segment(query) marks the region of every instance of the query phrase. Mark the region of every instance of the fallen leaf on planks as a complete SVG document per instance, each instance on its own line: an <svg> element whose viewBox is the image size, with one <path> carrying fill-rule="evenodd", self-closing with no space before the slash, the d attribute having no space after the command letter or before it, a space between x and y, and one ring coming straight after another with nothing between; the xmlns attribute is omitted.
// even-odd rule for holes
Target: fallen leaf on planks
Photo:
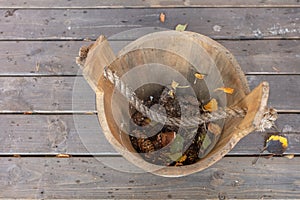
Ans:
<svg viewBox="0 0 300 200"><path fill-rule="evenodd" d="M276 67L273 66L272 69L277 72L280 72L280 70Z"/></svg>
<svg viewBox="0 0 300 200"><path fill-rule="evenodd" d="M57 154L56 157L59 158L69 158L71 156L68 154Z"/></svg>
<svg viewBox="0 0 300 200"><path fill-rule="evenodd" d="M228 94L233 94L234 90L233 88L226 87L223 87L215 89L215 91L222 91Z"/></svg>
<svg viewBox="0 0 300 200"><path fill-rule="evenodd" d="M289 159L293 159L294 158L294 154L290 154L283 156L287 158Z"/></svg>
<svg viewBox="0 0 300 200"><path fill-rule="evenodd" d="M167 16L163 13L160 13L159 20L160 18L160 22L164 23L165 21L165 17Z"/></svg>
<svg viewBox="0 0 300 200"><path fill-rule="evenodd" d="M186 29L188 24L183 24L185 25L181 24L178 24L175 28L176 31L185 31L185 29Z"/></svg>
<svg viewBox="0 0 300 200"><path fill-rule="evenodd" d="M35 71L38 72L39 72L40 67L40 63L38 62L36 62L36 67Z"/></svg>

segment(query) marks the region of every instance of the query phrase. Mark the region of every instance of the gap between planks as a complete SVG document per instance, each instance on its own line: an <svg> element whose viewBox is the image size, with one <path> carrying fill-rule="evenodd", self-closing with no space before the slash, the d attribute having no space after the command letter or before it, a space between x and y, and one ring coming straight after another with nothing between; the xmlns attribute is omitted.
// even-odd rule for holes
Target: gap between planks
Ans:
<svg viewBox="0 0 300 200"><path fill-rule="evenodd" d="M52 78L59 77L83 77L83 75L79 74L80 75L64 74L52 74L34 73L0 73L0 78L3 77L7 78L9 77L13 78L22 77L37 77L35 78L42 77L54 77ZM253 75L260 76L258 75L264 76L281 75L283 76L288 75L300 75L300 72L277 72L273 71L275 72L245 72L244 75Z"/></svg>
<svg viewBox="0 0 300 200"><path fill-rule="evenodd" d="M122 8L126 9L133 8L289 8L293 8L300 7L299 3L297 1L293 0L278 1L274 0L268 1L267 2L258 0L247 1L239 0L233 0L225 2L221 0L204 1L194 0L184 1L186 0L166 0L162 1L154 0L142 1L144 0L124 1L120 0L108 1L104 0L100 1L90 0L85 1L75 0L71 1L55 0L57 1L51 0L43 1L43 3L35 0L27 0L26 2L18 1L9 1L1 0L0 2L1 6L0 7L4 9L100 9L98 8L109 9Z"/></svg>
<svg viewBox="0 0 300 200"><path fill-rule="evenodd" d="M4 110L0 110L0 114L7 114L12 115L10 114L21 115L97 115L98 113L98 111L94 110L85 111L69 110L36 110L20 111ZM300 114L300 110L296 109L294 110L280 109L276 109L277 113L280 114Z"/></svg>
<svg viewBox="0 0 300 200"><path fill-rule="evenodd" d="M287 37L279 36L268 36L264 37L264 36L260 37L246 36L208 36L212 39L218 41L224 40L225 41L243 41L256 40L260 41L265 40L265 41L280 40L300 40L300 36L291 36ZM76 41L86 41L86 38L82 37L46 37L26 38L17 37L15 38L0 38L0 42L56 42L62 42L67 41L65 42L71 41L69 42ZM114 38L116 39L111 39L108 41L121 41L119 42L126 41L133 41L139 38L128 38L120 39ZM97 37L89 37L90 41L92 42L96 41ZM168 30L172 30L174 29L170 29Z"/></svg>

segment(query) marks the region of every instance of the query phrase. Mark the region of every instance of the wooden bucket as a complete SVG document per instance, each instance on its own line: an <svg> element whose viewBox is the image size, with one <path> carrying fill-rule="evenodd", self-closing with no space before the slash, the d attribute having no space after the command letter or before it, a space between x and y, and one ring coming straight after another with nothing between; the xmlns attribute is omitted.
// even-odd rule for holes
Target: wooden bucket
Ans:
<svg viewBox="0 0 300 200"><path fill-rule="evenodd" d="M116 57L105 38L101 35L96 42L88 47L81 47L80 56L76 61L82 66L84 76L96 93L97 103L98 118L104 134L113 147L125 157L129 161L135 165L147 171L160 176L175 177L183 176L203 170L207 168L219 160L235 146L239 140L254 130L260 125L267 103L269 88L268 83L264 82L262 83L250 93L246 79L234 57L230 52L218 43L207 37L193 32L164 31L147 35L133 42L121 50ZM192 80L193 74L190 70L200 61L196 59L199 58L203 69L207 74L211 74L210 80L214 88L220 84L232 88L236 91L232 94L223 94L217 98L225 99L224 106L247 108L247 115L243 118L233 118L225 120L223 129L219 139L211 151L203 158L199 161L191 165L162 167L147 162L136 152L131 143L128 134L124 132L120 125L122 121L129 116L128 111L129 104L124 97L115 90L114 85L103 76L104 67L108 67L115 72L121 77L138 66L143 66L150 63L158 63L164 66L169 66L184 76L188 80ZM136 80L141 81L149 79L149 74L140 70L136 75L126 80L129 81L134 77ZM200 84L193 87L197 96L204 93L196 92L204 89L209 90L210 89ZM148 96L155 92L153 87L146 87L141 96ZM157 74L156 79L168 79L168 72L162 72ZM208 90L202 98L210 98ZM212 71L211 67L216 67L217 72ZM198 50L202 52L201 56L197 56ZM194 56L190 56L190 52L194 52ZM171 76L167 81L173 80ZM222 80L220 83L220 76Z"/></svg>

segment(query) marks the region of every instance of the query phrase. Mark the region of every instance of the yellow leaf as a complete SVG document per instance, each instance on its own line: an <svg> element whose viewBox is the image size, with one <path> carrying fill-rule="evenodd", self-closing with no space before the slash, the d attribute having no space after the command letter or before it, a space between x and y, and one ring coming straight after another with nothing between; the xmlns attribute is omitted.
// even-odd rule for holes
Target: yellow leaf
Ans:
<svg viewBox="0 0 300 200"><path fill-rule="evenodd" d="M71 156L68 154L57 154L56 157L61 158L69 158Z"/></svg>
<svg viewBox="0 0 300 200"><path fill-rule="evenodd" d="M176 31L185 31L186 28L188 24L183 24L185 25L181 24L178 24L175 28Z"/></svg>
<svg viewBox="0 0 300 200"><path fill-rule="evenodd" d="M159 18L162 23L166 22L165 21L165 14L164 13L160 13L160 14Z"/></svg>
<svg viewBox="0 0 300 200"><path fill-rule="evenodd" d="M233 88L226 87L223 87L215 89L215 91L222 91L228 94L233 94L234 90Z"/></svg>
<svg viewBox="0 0 300 200"><path fill-rule="evenodd" d="M195 73L194 76L198 79L204 79L204 77L205 75L199 73Z"/></svg>
<svg viewBox="0 0 300 200"><path fill-rule="evenodd" d="M218 110L218 105L217 100L213 98L214 99L211 99L205 106L204 104L204 108L206 111L213 112L217 110Z"/></svg>
<svg viewBox="0 0 300 200"><path fill-rule="evenodd" d="M174 97L174 93L175 95L174 90L170 90L168 93L168 95L171 95L169 96Z"/></svg>
<svg viewBox="0 0 300 200"><path fill-rule="evenodd" d="M181 88L182 89L191 87L188 85L184 86L177 86L177 88Z"/></svg>
<svg viewBox="0 0 300 200"><path fill-rule="evenodd" d="M178 84L177 82L173 80L171 84L171 86L174 90L179 86L179 82Z"/></svg>
<svg viewBox="0 0 300 200"><path fill-rule="evenodd" d="M189 85L183 86L179 86L179 82L178 84L177 82L173 80L171 84L171 86L175 91L177 87L178 88L181 88L182 89L191 87Z"/></svg>
<svg viewBox="0 0 300 200"><path fill-rule="evenodd" d="M290 154L283 156L287 158L289 159L293 159L294 158L294 154Z"/></svg>
<svg viewBox="0 0 300 200"><path fill-rule="evenodd" d="M187 155L184 154L183 156L179 158L177 162L181 163L185 161L187 159Z"/></svg>

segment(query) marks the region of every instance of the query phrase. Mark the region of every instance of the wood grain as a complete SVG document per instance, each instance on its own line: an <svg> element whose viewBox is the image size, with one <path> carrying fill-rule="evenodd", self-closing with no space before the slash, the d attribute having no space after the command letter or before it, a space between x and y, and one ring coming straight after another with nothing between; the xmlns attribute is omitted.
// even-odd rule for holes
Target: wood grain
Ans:
<svg viewBox="0 0 300 200"><path fill-rule="evenodd" d="M4 15L0 15L0 40L81 40L85 38L89 38L96 39L100 34L110 36L128 30L136 28L157 27L173 29L178 24L188 24L187 30L198 32L216 39L275 39L279 39L283 38L288 39L299 39L300 32L298 22L300 8L235 8L231 9L225 8L171 8L169 9L92 9L88 10L82 9L68 9L64 10L50 9L43 10L39 9L22 9L10 11L0 10ZM136 30L129 33L115 36L115 39L133 39L137 37ZM166 16L166 20L163 24L159 20L159 14L163 12Z"/></svg>
<svg viewBox="0 0 300 200"><path fill-rule="evenodd" d="M118 163L124 163L122 158L109 158L101 162L93 158L8 158L2 157L0 168L0 182L1 186L0 197L5 198L37 198L41 199L56 198L62 199L67 198L89 198L106 199L110 198L115 199L123 198L130 199L157 199L178 198L183 199L187 198L200 199L205 199L209 198L218 199L260 199L265 198L278 199L289 198L296 199L300 198L300 186L299 184L300 174L299 168L300 160L298 156L290 160L283 157L276 157L269 159L260 159L254 167L251 163L251 158L247 157L226 157L216 164L209 168L201 172L186 177L176 178L166 178L160 177L147 173L134 173L122 172L112 169L111 167L120 169ZM125 166L130 170L136 169L132 166ZM114 166L108 165L115 162Z"/></svg>
<svg viewBox="0 0 300 200"><path fill-rule="evenodd" d="M85 112L95 111L95 95L94 93L83 78L84 77L0 77L0 107L1 113L22 112L38 110L45 111L87 111ZM247 77L250 88L252 89L258 85L261 81L269 81L271 93L270 91L269 105L280 110L300 110L300 103L299 88L300 82L299 75L274 75L270 76L266 75L249 75Z"/></svg>
<svg viewBox="0 0 300 200"><path fill-rule="evenodd" d="M179 7L299 7L299 2L295 0L270 0L266 1L254 0L250 1L236 0L229 0L225 2L221 0L201 1L203 0L191 0L187 1L183 0L149 0L145 1L141 0L113 0L115 1L105 0L100 1L94 0L88 0L84 1L76 0L69 1L63 0L48 0L43 2L36 0L31 0L21 1L13 0L9 1L1 0L0 3L0 8L37 8L41 9L46 8L56 9L79 8L149 8L172 7L170 8Z"/></svg>
<svg viewBox="0 0 300 200"><path fill-rule="evenodd" d="M0 76L17 76L60 75L74 75L81 74L78 67L75 62L75 58L78 54L79 48L84 45L90 44L92 42L76 41L22 41L18 42L12 41L6 42L2 41L0 44ZM300 73L300 61L299 57L300 47L300 43L296 40L272 40L268 41L262 40L251 40L235 41L219 40L218 42L225 46L235 56L241 67L246 74L257 73L273 74L288 73L292 74L296 73ZM116 53L131 41L110 41L110 43L115 53Z"/></svg>
<svg viewBox="0 0 300 200"><path fill-rule="evenodd" d="M42 156L47 155L54 155L60 153L65 153L73 155L87 155L108 156L119 155L107 141L103 134L96 115L0 115L0 125L1 129L0 136L0 155L13 155L17 154L22 155ZM299 122L300 118L299 114L280 114L276 123L279 128L283 130L283 134L289 139L289 147L286 152L288 154L294 154L299 155L300 149L299 141L300 141L300 129ZM254 132L243 138L228 155L254 155L259 153L264 146L265 137L267 137L269 132L275 132L268 130L265 132Z"/></svg>

